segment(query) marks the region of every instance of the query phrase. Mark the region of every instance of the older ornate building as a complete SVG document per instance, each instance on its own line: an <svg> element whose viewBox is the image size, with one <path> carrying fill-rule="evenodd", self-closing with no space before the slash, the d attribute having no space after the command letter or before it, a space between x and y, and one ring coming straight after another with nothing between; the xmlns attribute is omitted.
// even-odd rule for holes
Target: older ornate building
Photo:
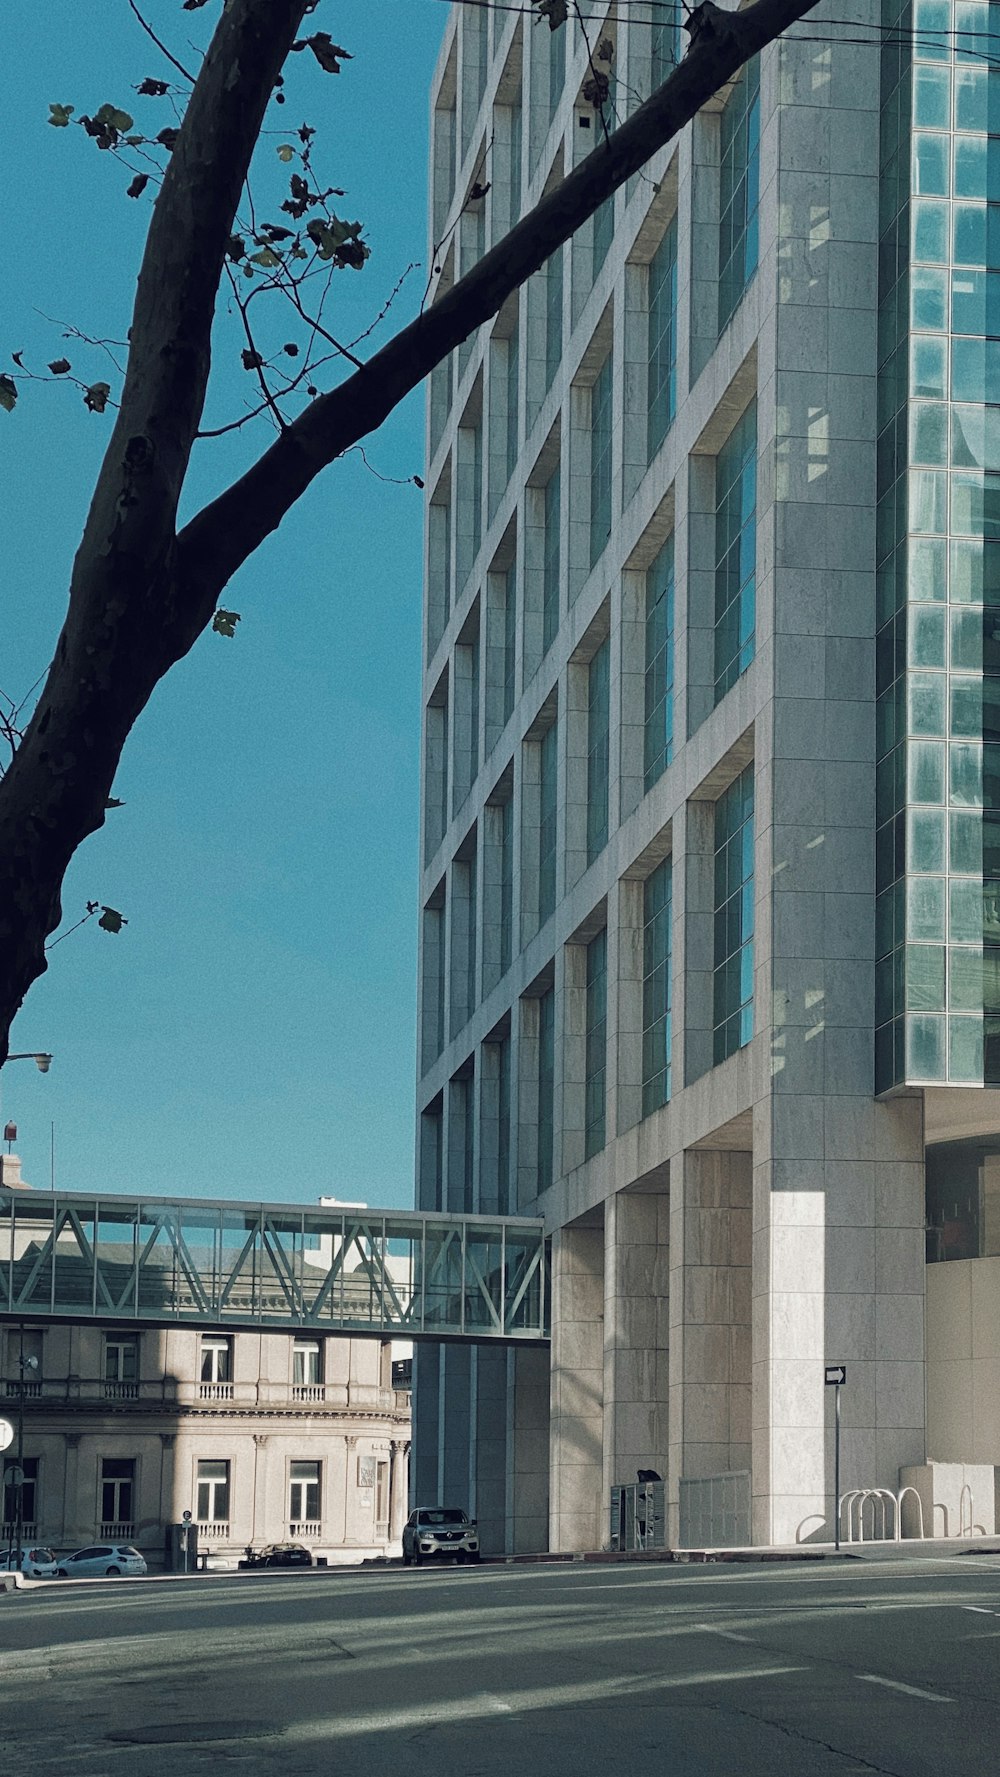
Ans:
<svg viewBox="0 0 1000 1777"><path fill-rule="evenodd" d="M17 1421L24 1354L24 1537L64 1550L101 1538L134 1542L154 1566L166 1559L173 1527L188 1510L197 1524L198 1550L236 1559L246 1545L293 1538L335 1563L398 1551L406 1510L411 1396L392 1384L392 1345L378 1339L240 1332L57 1325L42 1329L27 1323L0 1328L0 1416ZM14 1446L4 1455L3 1542L15 1529ZM21 1182L15 1156L5 1156L0 1183L15 1190Z"/></svg>

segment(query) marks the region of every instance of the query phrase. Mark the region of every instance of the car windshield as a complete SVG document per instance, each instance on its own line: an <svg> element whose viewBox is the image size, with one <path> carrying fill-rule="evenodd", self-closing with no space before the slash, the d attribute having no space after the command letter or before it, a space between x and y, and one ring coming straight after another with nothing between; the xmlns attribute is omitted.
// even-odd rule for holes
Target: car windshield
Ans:
<svg viewBox="0 0 1000 1777"><path fill-rule="evenodd" d="M53 1551L47 1548L36 1548L29 1551L29 1558L36 1563L50 1563L54 1561L55 1557Z"/></svg>
<svg viewBox="0 0 1000 1777"><path fill-rule="evenodd" d="M463 1511L455 1509L424 1510L420 1516L420 1523L429 1526L443 1526L462 1525L467 1522L466 1516Z"/></svg>

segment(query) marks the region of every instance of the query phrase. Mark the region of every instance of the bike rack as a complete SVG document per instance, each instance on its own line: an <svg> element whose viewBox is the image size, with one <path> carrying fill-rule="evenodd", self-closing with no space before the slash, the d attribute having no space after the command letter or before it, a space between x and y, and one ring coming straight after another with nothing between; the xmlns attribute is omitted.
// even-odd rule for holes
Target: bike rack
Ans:
<svg viewBox="0 0 1000 1777"><path fill-rule="evenodd" d="M872 1509L870 1541L902 1541L901 1512L903 1496L911 1493L917 1500L920 1540L925 1537L920 1496L912 1486L904 1486L897 1494L887 1488L855 1488L841 1495L838 1505L838 1520L844 1525L846 1511L846 1543L865 1542L864 1509L870 1500ZM891 1534L887 1535L887 1522Z"/></svg>
<svg viewBox="0 0 1000 1777"><path fill-rule="evenodd" d="M906 1485L899 1489L897 1497L898 1508L897 1523L897 1540L901 1540L901 1514L904 1495L911 1494L917 1502L919 1530L919 1539L924 1541L925 1537L922 1510L922 1501L919 1493L916 1488L911 1485Z"/></svg>

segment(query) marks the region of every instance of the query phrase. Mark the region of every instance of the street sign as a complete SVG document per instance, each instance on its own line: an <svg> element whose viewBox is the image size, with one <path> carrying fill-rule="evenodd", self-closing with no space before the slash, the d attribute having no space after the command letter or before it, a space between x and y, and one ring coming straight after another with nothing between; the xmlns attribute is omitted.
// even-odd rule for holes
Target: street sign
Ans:
<svg viewBox="0 0 1000 1777"><path fill-rule="evenodd" d="M4 1418L0 1418L0 1452L8 1449L13 1442L15 1435L15 1429L12 1423Z"/></svg>
<svg viewBox="0 0 1000 1777"><path fill-rule="evenodd" d="M824 1379L825 1385L840 1386L846 1384L846 1364L825 1366Z"/></svg>
<svg viewBox="0 0 1000 1777"><path fill-rule="evenodd" d="M182 1520L186 1525L192 1521L192 1514L190 1510L185 1510L182 1514Z"/></svg>

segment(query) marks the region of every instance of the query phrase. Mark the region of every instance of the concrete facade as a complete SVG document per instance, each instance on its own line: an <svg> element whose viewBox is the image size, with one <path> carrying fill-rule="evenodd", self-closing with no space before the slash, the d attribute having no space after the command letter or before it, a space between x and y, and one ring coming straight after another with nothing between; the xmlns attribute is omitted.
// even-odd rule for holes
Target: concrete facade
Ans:
<svg viewBox="0 0 1000 1777"><path fill-rule="evenodd" d="M925 1383L925 1099L975 1077L974 1028L990 1031L986 990L963 1002L954 958L947 1004L970 1012L946 1033L945 1001L919 997L945 950L910 954L927 896L944 906L947 877L914 889L918 830L891 785L924 769L917 719L887 744L875 655L888 636L905 702L923 616L905 601L934 600L903 513L893 618L885 533L886 493L907 465L907 444L884 420L889 373L901 378L903 417L928 390L894 368L886 343L886 158L913 67L881 68L875 43L840 41L817 10L812 33L777 45L716 100L582 233L434 377L429 400L418 1205L540 1212L554 1234L548 1535L553 1549L590 1549L606 1541L609 1488L648 1466L665 1476L674 1538L680 1479L750 1472L754 1542L787 1543L833 1536L832 1403L823 1364L846 1361L842 1487L892 1487L929 1453ZM606 125L648 93L663 42L635 8L610 6L603 27L550 33L515 16L453 6L433 89L432 209L436 290L447 286L592 145L603 124L585 94L594 50L611 81ZM476 1509L475 1422L446 1379L451 1355L422 1351L417 1368L417 1464L429 1498L459 1447ZM670 560L670 714L657 716L656 586ZM960 1090L950 1136L998 1127L992 1104L976 1123ZM878 31L880 8L852 0L845 38ZM603 1009L587 974L599 935L607 954ZM734 235L745 272L730 313L724 304ZM511 1498L483 1542L513 1548ZM667 425L653 426L668 358L674 396ZM982 972L982 924L959 963ZM876 1027L890 1060L875 1080ZM607 707L594 678L607 659Z"/></svg>

